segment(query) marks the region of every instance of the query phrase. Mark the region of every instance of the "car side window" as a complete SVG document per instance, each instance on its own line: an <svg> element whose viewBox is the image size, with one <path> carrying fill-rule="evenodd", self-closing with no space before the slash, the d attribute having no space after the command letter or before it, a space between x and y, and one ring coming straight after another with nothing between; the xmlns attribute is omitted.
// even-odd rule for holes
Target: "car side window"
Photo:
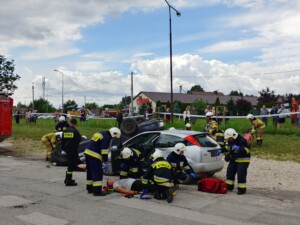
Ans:
<svg viewBox="0 0 300 225"><path fill-rule="evenodd" d="M145 133L147 134L142 134L137 136L126 143L124 147L126 147L133 148L138 150L142 153L144 153L150 151L154 148L153 144L153 140L160 134L158 133Z"/></svg>
<svg viewBox="0 0 300 225"><path fill-rule="evenodd" d="M161 148L163 148L174 147L177 143L185 141L181 138L176 136L165 134L161 134L156 144L156 147Z"/></svg>

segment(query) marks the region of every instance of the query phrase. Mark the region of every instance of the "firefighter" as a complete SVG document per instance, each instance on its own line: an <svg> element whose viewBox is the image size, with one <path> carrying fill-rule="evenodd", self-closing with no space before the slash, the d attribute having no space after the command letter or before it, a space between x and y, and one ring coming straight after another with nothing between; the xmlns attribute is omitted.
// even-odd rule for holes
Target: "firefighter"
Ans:
<svg viewBox="0 0 300 225"><path fill-rule="evenodd" d="M161 151L157 150L152 154L153 162L149 168L143 176L142 181L144 185L150 185L150 189L154 191L154 198L159 200L166 199L169 204L173 201L173 193L172 188L174 185L172 180L173 178L172 167L170 163L164 159L162 154Z"/></svg>
<svg viewBox="0 0 300 225"><path fill-rule="evenodd" d="M204 130L207 132L209 132L209 129L210 131L212 125L215 124L217 124L216 118L214 116L213 112L209 111L210 112L207 112L205 116L206 116L206 119L207 123Z"/></svg>
<svg viewBox="0 0 300 225"><path fill-rule="evenodd" d="M49 133L42 136L41 141L45 146L47 148L46 157L45 161L50 161L51 159L51 154L54 150L57 142L62 136L62 132L52 132L54 133Z"/></svg>
<svg viewBox="0 0 300 225"><path fill-rule="evenodd" d="M175 146L173 151L167 156L167 160L172 166L174 179L174 183L189 184L193 179L197 177L190 165L189 165L187 160L185 156L184 157L185 145L182 143L177 143Z"/></svg>
<svg viewBox="0 0 300 225"><path fill-rule="evenodd" d="M186 131L187 130L191 130L191 124L190 123L186 123L185 126Z"/></svg>
<svg viewBox="0 0 300 225"><path fill-rule="evenodd" d="M229 162L227 169L226 180L227 190L232 191L234 188L234 183L236 174L237 174L238 184L238 190L237 195L241 195L246 193L246 183L247 171L250 161L250 148L246 140L233 129L229 128L225 130L224 137L228 143L227 147L228 151L225 156L225 161Z"/></svg>
<svg viewBox="0 0 300 225"><path fill-rule="evenodd" d="M225 146L224 137L224 133L223 131L218 129L218 124L216 123L212 123L210 126L210 128L208 132L209 132L209 136L217 142L220 146L221 147L222 153L226 151Z"/></svg>
<svg viewBox="0 0 300 225"><path fill-rule="evenodd" d="M66 152L67 156L68 166L66 173L65 184L67 186L76 186L77 184L72 178L73 172L78 169L78 165L83 163L79 160L78 151L79 144L81 141L81 136L79 132L76 128L77 124L77 120L75 119L71 119L70 124L70 126L63 132L62 137L62 149Z"/></svg>
<svg viewBox="0 0 300 225"><path fill-rule="evenodd" d="M141 153L138 150L134 149L130 150L132 149L126 147L122 150L121 154L120 173L120 179L129 178L140 178L142 174L142 167L141 162L143 161L143 157Z"/></svg>
<svg viewBox="0 0 300 225"><path fill-rule="evenodd" d="M264 122L261 120L255 117L251 114L248 114L247 117L247 119L251 122L252 126L252 133L253 135L256 131L256 142L258 146L261 146L262 144L263 138L262 138L264 133L265 127L266 127Z"/></svg>
<svg viewBox="0 0 300 225"><path fill-rule="evenodd" d="M69 127L70 126L68 122L66 121L64 116L60 116L59 118L59 122L55 127L56 130L59 131L63 131Z"/></svg>
<svg viewBox="0 0 300 225"><path fill-rule="evenodd" d="M88 193L93 193L94 196L104 196L107 194L102 191L103 169L106 170L108 169L108 156L110 143L113 138L120 138L121 132L119 128L113 127L108 130L109 131L104 131L98 132L93 135L91 139L88 143L84 153L86 159L87 179L86 188Z"/></svg>

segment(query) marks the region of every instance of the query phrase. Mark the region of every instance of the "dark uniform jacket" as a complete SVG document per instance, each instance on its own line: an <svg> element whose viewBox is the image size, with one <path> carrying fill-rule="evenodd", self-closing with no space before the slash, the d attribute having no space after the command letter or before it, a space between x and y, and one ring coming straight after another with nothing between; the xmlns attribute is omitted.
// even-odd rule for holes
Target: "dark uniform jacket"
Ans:
<svg viewBox="0 0 300 225"><path fill-rule="evenodd" d="M98 132L94 134L89 142L88 143L85 152L84 151L85 154L98 159L104 162L107 162L108 160L108 155L110 143L112 137L109 131L101 131L103 132Z"/></svg>
<svg viewBox="0 0 300 225"><path fill-rule="evenodd" d="M56 130L59 131L63 131L69 127L71 125L67 124L69 123L65 121L63 122L59 122L55 127Z"/></svg>
<svg viewBox="0 0 300 225"><path fill-rule="evenodd" d="M165 184L169 184L172 182L173 178L172 167L170 163L163 158L161 157L159 158L158 158L152 163L150 167L143 176L142 183L143 181L143 184L153 183L164 186Z"/></svg>
<svg viewBox="0 0 300 225"><path fill-rule="evenodd" d="M242 136L238 135L234 142L229 142L227 147L226 145L227 150L228 149L231 160L232 160L237 163L250 163L250 156L251 158L250 151L250 147L247 142ZM233 147L235 145L239 146L239 150L234 150Z"/></svg>
<svg viewBox="0 0 300 225"><path fill-rule="evenodd" d="M133 149L132 151L133 155L128 159L122 159L121 161L120 168L120 179L131 177L129 178L140 178L142 174L142 168L141 161L137 152Z"/></svg>
<svg viewBox="0 0 300 225"><path fill-rule="evenodd" d="M173 152L172 152L168 155L167 160L170 164L171 164L173 169L175 173L179 173L183 171L184 171L188 174L192 173L193 171L191 167L190 167L186 158L184 155L178 155L177 153Z"/></svg>

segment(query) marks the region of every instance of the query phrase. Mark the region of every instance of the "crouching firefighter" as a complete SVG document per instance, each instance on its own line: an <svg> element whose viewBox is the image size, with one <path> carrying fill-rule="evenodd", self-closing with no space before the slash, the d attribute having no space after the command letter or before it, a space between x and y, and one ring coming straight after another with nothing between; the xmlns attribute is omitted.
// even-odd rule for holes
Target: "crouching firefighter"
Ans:
<svg viewBox="0 0 300 225"><path fill-rule="evenodd" d="M78 184L72 178L73 172L78 169L78 165L83 163L79 160L78 151L79 144L81 141L81 136L79 132L76 128L77 124L77 120L76 119L72 119L70 123L71 123L69 127L63 132L62 137L62 150L64 150L67 154L68 167L67 169L65 181L64 181L66 186L75 186Z"/></svg>
<svg viewBox="0 0 300 225"><path fill-rule="evenodd" d="M91 139L88 143L84 153L86 158L87 179L86 188L88 193L93 193L94 196L104 196L107 194L102 191L103 169L106 170L108 169L108 155L110 143L113 138L120 138L121 132L118 128L113 127L107 131L98 132L93 135Z"/></svg>
<svg viewBox="0 0 300 225"><path fill-rule="evenodd" d="M159 200L166 199L169 204L173 201L173 194L172 187L174 187L173 181L172 180L173 176L172 171L172 167L170 163L164 159L162 154L161 151L157 150L152 154L153 162L149 168L143 176L142 181L143 185L150 185L150 189L154 191L154 198Z"/></svg>
<svg viewBox="0 0 300 225"><path fill-rule="evenodd" d="M266 127L264 122L261 120L255 117L251 114L248 114L247 117L247 119L251 122L252 126L252 134L254 134L256 130L256 142L258 146L261 146L263 141L263 135Z"/></svg>
<svg viewBox="0 0 300 225"><path fill-rule="evenodd" d="M228 127L224 134L224 138L227 140L228 144L226 147L228 151L225 155L225 161L229 162L227 169L226 180L227 190L232 191L234 188L234 183L236 174L237 174L238 184L238 190L237 195L241 195L246 193L246 183L247 171L250 161L250 148L246 140L233 129Z"/></svg>
<svg viewBox="0 0 300 225"><path fill-rule="evenodd" d="M179 183L183 184L187 184L191 183L192 180L197 177L190 165L189 165L187 160L184 154L185 149L185 145L182 143L177 143L174 148L173 152L170 153L167 157L167 161L172 165L174 178L174 183L178 184Z"/></svg>
<svg viewBox="0 0 300 225"><path fill-rule="evenodd" d="M142 172L143 174L142 165L143 157L141 153L138 150L132 149L126 147L122 150L121 154L120 173L120 179L128 178L132 178L136 179L141 178Z"/></svg>

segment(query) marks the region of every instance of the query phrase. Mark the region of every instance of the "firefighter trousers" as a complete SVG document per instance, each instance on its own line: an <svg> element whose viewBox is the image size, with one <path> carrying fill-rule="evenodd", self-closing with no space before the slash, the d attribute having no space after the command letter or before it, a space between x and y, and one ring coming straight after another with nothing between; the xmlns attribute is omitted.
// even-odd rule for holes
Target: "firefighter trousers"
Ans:
<svg viewBox="0 0 300 225"><path fill-rule="evenodd" d="M86 187L89 192L91 192L91 191L95 194L100 193L102 192L102 188L103 172L102 162L101 160L86 154L85 156L86 158L86 162L87 180Z"/></svg>
<svg viewBox="0 0 300 225"><path fill-rule="evenodd" d="M228 189L229 190L233 190L234 186L234 184L236 173L237 175L238 185L238 189L246 189L246 183L247 171L249 164L250 163L237 163L233 161L230 161L227 168L226 181Z"/></svg>

